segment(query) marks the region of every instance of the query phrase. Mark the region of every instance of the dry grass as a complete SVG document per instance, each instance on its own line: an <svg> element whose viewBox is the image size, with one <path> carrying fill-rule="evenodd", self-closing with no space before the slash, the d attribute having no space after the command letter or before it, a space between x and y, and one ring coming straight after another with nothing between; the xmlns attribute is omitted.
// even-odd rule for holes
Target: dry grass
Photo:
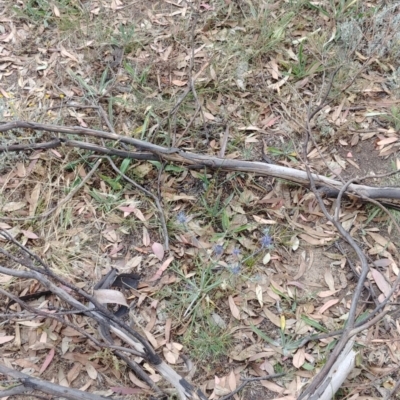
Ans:
<svg viewBox="0 0 400 400"><path fill-rule="evenodd" d="M5 61L0 71L0 117L2 121L21 119L54 124L87 126L116 132L160 144L215 155L219 153L227 125L230 131L225 154L229 157L260 160L264 150L275 162L303 169L301 141L308 108L318 104L326 92L332 72L341 65L330 92L331 103L314 120L313 132L321 154L308 150L314 171L328 174L339 169L358 173L344 155L358 150L351 144L363 139L369 128L377 132L365 140L380 140L398 130L396 100L398 74L399 6L375 6L357 1L277 1L263 1L192 3L152 2L55 1L33 0L18 2L4 0L5 9L0 27L0 52ZM166 322L171 319L171 341L184 343L182 352L190 354L197 365L196 382L213 384L214 376L227 377L231 370L237 380L240 372L257 376L262 372L285 371L291 374L276 382L291 395L301 388L300 377L311 377L328 355L327 342L317 341L307 347L308 358L299 366L294 368L292 343L319 329L301 319L302 314L330 329L341 328L347 308L346 297L354 285L344 266L344 258L329 248L312 264L313 243L303 225L320 234L333 231L320 217L319 209L303 188L249 176L197 170L151 162L142 163L115 159L116 164L131 178L157 195L160 190L174 261L155 285L150 279L161 266L150 245L163 242L163 233L156 207L150 199L115 174L106 161L70 201L47 218L30 219L55 206L80 184L97 159L86 151L64 147L49 151L25 153L2 153L0 160L0 218L19 238L50 264L54 271L88 291L112 265L123 271L138 271L142 275L144 299L135 311L136 322L163 344ZM381 392L396 379L390 369L399 362L394 321L389 321L390 329L384 339L390 343L383 347L373 331L360 335L359 342L370 353L362 361L372 375L359 368L343 389L342 397L355 394L378 396L374 376L385 376L378 387ZM50 140L51 134L16 130L0 137L2 145ZM327 300L313 295L327 288L327 273L331 274L336 292L328 299L339 298L338 304L322 315L315 311ZM307 274L297 279L305 291L288 286L303 261L317 280L317 289L308 286ZM354 227L371 228L362 225L368 218L364 210L348 207L345 212L354 212ZM364 238L366 249L374 256L397 259L397 255L375 250L376 242ZM6 349L9 359L17 349L21 358L28 356L28 345L23 341L22 347ZM195 78L195 84L173 114L190 78ZM254 328L267 323L266 339ZM36 362L42 363L45 352L35 352ZM272 238L272 246L261 246L265 236ZM396 270L382 271L390 282ZM281 353L270 349L268 339L281 349ZM397 146L385 156L397 158ZM58 345L64 339L60 333L53 342ZM10 286L20 293L20 285L13 282ZM333 232L326 245L337 239ZM375 118L383 125L378 133ZM112 367L104 373L113 377Z"/></svg>

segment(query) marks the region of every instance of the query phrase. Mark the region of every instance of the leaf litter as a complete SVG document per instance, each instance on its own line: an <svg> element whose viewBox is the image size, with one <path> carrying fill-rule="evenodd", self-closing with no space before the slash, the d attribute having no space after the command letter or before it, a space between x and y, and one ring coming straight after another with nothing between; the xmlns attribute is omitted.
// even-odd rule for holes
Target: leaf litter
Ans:
<svg viewBox="0 0 400 400"><path fill-rule="evenodd" d="M260 381L270 398L293 398L321 365L320 354L328 354L333 339L321 339L299 347L295 342L307 335L335 330L341 327L349 306L348 295L355 283L347 272L346 257L333 250L338 235L329 222L324 221L316 200L302 188L280 182L234 174L199 172L182 168L168 171L155 163L129 167L133 177L155 192L161 188L169 223L170 253L166 256L154 205L142 194L125 186L105 168L52 218L31 222L15 219L33 217L57 203L83 178L89 161L84 155L62 149L4 156L0 179L4 189L1 201L1 215L11 219L1 227L47 259L56 272L87 290L115 265L123 272L141 272L141 284L127 299L136 302L135 321L150 342L173 365L184 365L182 356L190 352L197 370L193 375L209 392L211 398L220 398L239 386L241 375L257 377L285 370L289 375L274 382ZM320 64L304 59L304 48L308 46L307 58L322 46L314 39L315 26L330 27L324 45L334 36L331 14L312 6L295 20L281 3L238 10L231 4L201 3L195 29L195 44L188 38L191 8L186 3L162 2L138 6L133 25L129 25L132 13L121 1L99 2L75 9L53 4L40 10L41 23L34 20L40 15L20 3L15 10L8 4L2 26L1 111L3 119L29 119L92 127L105 125L93 98L100 101L117 131L162 143L167 133L178 146L217 155L222 137L221 127L227 117L239 128L231 130L226 158L259 159L259 143L267 143L267 155L283 165L302 168L295 137L304 121L305 99L317 90L312 81L322 83L317 72ZM307 151L315 172L345 177L390 167L389 159L399 164L395 103L392 91L383 89L381 83L390 81L390 59L376 59L378 70L369 69L343 97L323 110L323 118L314 120L317 145ZM6 344L3 362L37 372L66 386L127 393L131 384L148 394L148 388L131 373L126 378L111 353L95 351L80 333L51 320L36 318L29 324L14 323L0 331L0 339ZM349 203L340 218L347 230L362 242L375 264L367 284L377 287L377 301L388 292L398 273L397 236L393 236L383 217L370 215L364 207ZM364 364L368 363L372 377L356 367L353 384L363 386L382 374L386 376L379 389L363 389L366 395L381 395L392 383L389 372L396 364L398 326L393 324L389 343L372 329L358 337ZM187 133L179 124L172 136L162 122L188 82L192 60L195 66L197 104L186 99L178 111L180 120L193 124ZM247 54L236 49L241 34L244 49L266 34L273 46L264 53ZM258 32L265 6L279 23L269 32ZM1 140L3 146L22 140L46 139L46 134L25 138L26 132L14 132ZM124 47L124 60L118 69L112 64L113 52L105 43ZM34 283L28 288L13 287L21 295L41 290ZM105 375L105 388L96 388L97 370ZM90 27L81 26L80 16L90 14ZM250 388L242 396L257 399L256 389ZM71 317L78 326L88 327L82 317ZM384 115L387 126L375 125L378 115ZM160 375L148 368L151 379L160 382ZM64 33L66 40L61 45L56 32ZM368 158L360 144L369 142ZM45 298L32 302L38 306L49 301ZM207 351L196 359L198 348ZM172 37L185 39L187 47ZM211 340L197 334L202 329ZM263 79L263 94L257 89ZM108 84L108 73L116 75ZM196 117L196 107L204 108ZM5 276L1 284L10 284ZM210 139L206 147L203 136Z"/></svg>

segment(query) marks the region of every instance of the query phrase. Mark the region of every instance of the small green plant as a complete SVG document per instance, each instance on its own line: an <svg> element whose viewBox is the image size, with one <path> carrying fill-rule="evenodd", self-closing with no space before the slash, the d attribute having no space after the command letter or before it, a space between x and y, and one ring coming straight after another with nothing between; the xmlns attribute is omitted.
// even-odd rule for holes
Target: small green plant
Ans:
<svg viewBox="0 0 400 400"><path fill-rule="evenodd" d="M107 213L108 213L114 209L123 202L122 196L121 192L115 194L109 193L103 193L95 189L91 189L89 193L90 193L91 197L97 202L101 210L102 210Z"/></svg>
<svg viewBox="0 0 400 400"><path fill-rule="evenodd" d="M147 82L149 74L151 67L149 66L145 68L141 71L140 72L129 63L125 62L124 62L123 66L127 73L133 78L135 82L141 86L142 86Z"/></svg>
<svg viewBox="0 0 400 400"><path fill-rule="evenodd" d="M208 320L203 324L197 324L189 329L184 335L183 342L190 350L191 353L196 359L201 360L214 361L221 357L226 355L232 343L232 335L220 327L210 320Z"/></svg>
<svg viewBox="0 0 400 400"><path fill-rule="evenodd" d="M124 24L120 23L118 27L118 33L114 34L111 39L111 44L118 47L123 49L125 54L128 54L143 46L143 43L138 39L138 35L136 34L135 25L133 24Z"/></svg>
<svg viewBox="0 0 400 400"><path fill-rule="evenodd" d="M274 156L282 157L286 158L295 163L299 162L298 161L297 158L297 154L293 149L293 148L291 144L286 144L283 149L278 148L274 147L267 147L267 154Z"/></svg>
<svg viewBox="0 0 400 400"><path fill-rule="evenodd" d="M121 46L125 46L130 42L131 42L135 34L135 27L132 23L132 25L125 25L121 23L120 23L118 27L118 33L114 36L112 37L111 42L114 45Z"/></svg>
<svg viewBox="0 0 400 400"><path fill-rule="evenodd" d="M13 8L17 15L21 17L26 17L35 22L41 22L46 27L48 27L48 22L52 17L51 3L46 0L28 0L22 8L15 6Z"/></svg>
<svg viewBox="0 0 400 400"><path fill-rule="evenodd" d="M330 1L320 4L324 4L324 6L318 5L307 1L306 3L309 8L317 10L327 17L332 18L336 20L341 20L346 17L350 15L354 15L354 11L358 4L358 0L344 0L334 1L330 0Z"/></svg>
<svg viewBox="0 0 400 400"><path fill-rule="evenodd" d="M230 202L235 194L233 193L222 203L221 199L222 195L220 191L215 199L209 200L207 199L206 195L205 195L201 197L201 201L205 211L208 215L211 220L215 220L217 218L221 216L222 216L223 219L223 214L226 207Z"/></svg>
<svg viewBox="0 0 400 400"><path fill-rule="evenodd" d="M70 75L82 88L86 90L88 96L93 97L104 95L108 86L109 86L111 82L108 78L109 73L109 69L107 66L104 70L98 83L89 84L79 75L74 73L72 70L68 70Z"/></svg>
<svg viewBox="0 0 400 400"><path fill-rule="evenodd" d="M121 178L123 177L119 174L115 177L112 178L108 176L101 174L99 174L102 180L103 180L114 190L118 191L123 189L123 187L120 182ZM122 162L120 167L119 168L122 174L126 174L127 170L131 163L131 159L125 158Z"/></svg>
<svg viewBox="0 0 400 400"><path fill-rule="evenodd" d="M211 292L219 287L222 283L222 279L216 276L214 269L216 264L211 262L208 266L203 266L202 260L198 259L195 263L197 267L195 273L188 279L178 268L174 268L176 273L181 279L182 284L179 294L184 299L185 307L182 317L185 319L192 315L196 316L200 315L205 311L201 307L211 294Z"/></svg>
<svg viewBox="0 0 400 400"><path fill-rule="evenodd" d="M305 54L304 47L304 42L300 42L297 58L297 63L290 63L290 71L291 69L290 75L294 77L297 81L298 80L302 79L314 73L322 71L322 67L321 67L319 62L310 62L309 57Z"/></svg>
<svg viewBox="0 0 400 400"><path fill-rule="evenodd" d="M83 15L83 13L79 6L78 2L72 2L69 0L62 0L50 2L47 0L28 0L27 2L21 2L24 6L14 6L13 9L17 16L21 18L25 18L32 22L39 24L43 24L44 27L48 28L51 23L56 23L64 32L68 28L76 27L75 18Z"/></svg>
<svg viewBox="0 0 400 400"><path fill-rule="evenodd" d="M400 129L400 107L394 106L391 107L390 113L382 116L382 119L389 123L391 127L392 127L397 131L399 131Z"/></svg>

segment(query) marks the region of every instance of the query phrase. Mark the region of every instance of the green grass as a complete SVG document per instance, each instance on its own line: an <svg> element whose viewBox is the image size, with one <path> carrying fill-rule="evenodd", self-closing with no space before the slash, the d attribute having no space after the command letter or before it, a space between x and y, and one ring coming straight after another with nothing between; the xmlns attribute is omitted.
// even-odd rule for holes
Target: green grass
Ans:
<svg viewBox="0 0 400 400"><path fill-rule="evenodd" d="M278 162L300 164L299 152L308 107L317 104L325 94L332 71L343 64L332 85L330 109L315 117L313 129L318 144L332 145L336 127L329 119L334 109L345 98L347 107L365 101L364 79L356 80L356 86L342 91L363 65L363 57L380 56L363 73L384 76L392 72L390 91L398 88L398 72L391 71L399 52L397 18L389 18L390 7L383 5L378 8L352 0L259 2L255 0L239 2L212 1L212 9L197 14L194 39L191 35L193 17L189 7L185 16L175 15L164 20L159 16L165 12L148 7L140 17L129 13L129 6L117 11L104 9L92 14L77 1L59 0L28 0L22 4L10 4L20 25L38 27L60 39L50 44L56 48L59 41L70 54L84 58L75 63L61 53L57 67L49 76L54 89L73 88L71 99L81 105L101 105L114 129L119 133L164 145L171 145L173 138L177 138L182 149L212 156L217 155L225 126L230 124L226 155L253 160L260 155L260 145L265 142L268 153ZM271 192L276 181L258 183L258 178L242 173L220 173L206 169L193 170L176 164L146 163L120 159L117 164L124 173L157 194L157 177L161 170L161 194L171 246L170 254L176 258L164 273L162 279L171 277L171 283L161 284L155 296L163 305L166 316L173 319L172 335L176 335L196 362L225 363L236 338L229 331L238 321L232 319L227 302L228 296L240 294L262 274L269 279L278 265L293 262L291 241L295 233L289 223L266 205L241 194L248 186L260 186L259 199ZM145 227L153 244L160 236L160 226L153 202L136 191L104 163L89 184L52 220L21 224L21 229L45 230L48 240L45 254L70 277L81 277L75 269L74 261L92 260L99 269L109 267L104 262L108 249L101 231L93 223L86 233L87 237L77 244L68 230L85 228L74 206L80 202L92 212L99 226L116 229L122 241L135 237L135 247L141 247L145 279L155 271L150 246L141 242ZM36 165L44 169L31 180L40 181L46 175L50 183L61 177L71 186L66 190L59 189L65 185L43 187L36 213L47 210L51 199L62 199L82 178L71 179L86 160L79 151L61 148L60 153L68 159L57 168L42 154ZM42 113L42 97L32 106L26 107L26 87L16 89L12 118L34 119L76 126L76 114L91 127L105 127L105 120L93 110L56 111L52 114ZM174 79L187 80L192 48L201 49L194 59L192 76L209 63L195 83L199 104L191 91L173 116L169 115L176 102L186 88L174 84ZM299 338L277 327L274 335L253 328L254 339L281 346L289 357ZM297 292L292 290L293 297L278 292L281 312L294 315L304 303L318 304L319 298L296 298ZM116 208L129 200L136 202L149 219L145 223L132 215L120 221L122 213ZM21 179L20 188L2 194L2 202L25 199L32 189L31 181ZM275 248L260 247L264 227L254 221L254 216L278 221L268 232ZM383 120L396 130L400 130L400 108L394 107L381 111ZM309 209L299 202L288 210L293 218L304 218L305 223L317 223L315 214L307 221ZM198 104L216 119L204 122L200 112L186 132ZM187 195L195 192L194 198L172 201L163 197L164 191ZM119 67L111 67L113 50L117 47L122 49L124 57ZM373 226L382 211L370 207L366 226ZM302 322L321 333L324 326L310 319ZM50 43L35 36L36 46L47 50ZM4 120L11 102L0 100ZM35 71L28 76L40 85L41 71ZM110 353L97 356L110 364L115 363ZM273 127L262 125L271 117L280 117ZM250 132L237 129L250 124L261 130ZM325 355L307 368L311 370L325 361ZM254 312L260 311L256 301L246 304ZM290 192L303 195L299 187L291 184ZM284 371L288 363L277 363L275 369ZM219 315L227 326L215 323L214 316ZM271 63L277 67L277 78L271 72ZM30 92L29 102L42 88ZM278 88L273 86L282 79L288 79ZM195 185L187 190L185 183L190 180ZM44 59L52 55L44 52L38 55ZM43 93L51 92L50 86L43 86ZM393 212L394 217L400 221L400 212ZM21 138L13 133L12 143ZM205 140L205 130L209 133L210 141ZM271 260L264 258L269 255L277 256ZM282 196L278 190L272 198ZM165 57L170 45L171 53Z"/></svg>
<svg viewBox="0 0 400 400"><path fill-rule="evenodd" d="M213 363L219 361L220 357L225 357L233 343L233 339L231 334L225 330L220 328L214 323L209 320L202 324L196 324L186 331L183 337L183 344L190 349L190 353L196 360L205 361L207 360L207 363Z"/></svg>
<svg viewBox="0 0 400 400"><path fill-rule="evenodd" d="M207 301L213 298L213 292L218 291L223 281L219 275L215 273L216 263L211 261L208 265L204 265L205 261L199 257L195 262L193 271L188 274L184 274L176 265L173 269L180 279L177 287L172 290L167 288L163 297L168 297L171 305L178 308L174 312L180 317L178 319L195 321L199 315L200 319L205 311L211 303Z"/></svg>
<svg viewBox="0 0 400 400"><path fill-rule="evenodd" d="M51 24L59 24L61 30L65 31L76 28L76 18L84 18L84 11L79 6L79 2L67 0L57 0L50 2L47 0L28 0L21 6L14 5L13 9L17 16L26 20L31 23L33 22L39 25L42 25L47 28Z"/></svg>
<svg viewBox="0 0 400 400"><path fill-rule="evenodd" d="M392 106L389 113L387 114L382 116L382 119L389 124L390 127L399 132L400 128L400 107L394 106Z"/></svg>

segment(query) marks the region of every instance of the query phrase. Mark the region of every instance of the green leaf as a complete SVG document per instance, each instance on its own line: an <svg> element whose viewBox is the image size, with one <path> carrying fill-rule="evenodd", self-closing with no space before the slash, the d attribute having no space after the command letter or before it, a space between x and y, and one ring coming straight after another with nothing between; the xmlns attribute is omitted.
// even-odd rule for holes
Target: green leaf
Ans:
<svg viewBox="0 0 400 400"><path fill-rule="evenodd" d="M229 229L230 223L229 218L225 210L223 210L221 221L222 223L223 230L226 231Z"/></svg>
<svg viewBox="0 0 400 400"><path fill-rule="evenodd" d="M271 286L271 290L275 293L279 295L281 297L285 298L285 299L289 300L289 297L283 293L281 292L272 285Z"/></svg>
<svg viewBox="0 0 400 400"><path fill-rule="evenodd" d="M283 151L277 148L273 147L267 147L267 152L272 155L280 155L284 154Z"/></svg>
<svg viewBox="0 0 400 400"><path fill-rule="evenodd" d="M336 346L337 342L337 340L332 340L334 341L330 342L326 348L326 351L329 352Z"/></svg>
<svg viewBox="0 0 400 400"><path fill-rule="evenodd" d="M302 315L301 318L306 324L315 328L322 332L326 333L330 332L327 329L314 320L304 315Z"/></svg>
<svg viewBox="0 0 400 400"><path fill-rule="evenodd" d="M227 199L224 204L224 207L226 207L232 200L235 194L234 191Z"/></svg>
<svg viewBox="0 0 400 400"><path fill-rule="evenodd" d="M70 75L73 78L83 87L87 90L89 94L93 95L97 95L97 91L85 82L83 78L80 76L76 74L71 70L67 70L67 71Z"/></svg>
<svg viewBox="0 0 400 400"><path fill-rule="evenodd" d="M307 362L305 362L302 366L302 368L308 371L312 371L314 370L314 366L310 364Z"/></svg>
<svg viewBox="0 0 400 400"><path fill-rule="evenodd" d="M125 174L128 169L128 168L131 163L131 159L127 158L125 158L122 162L120 168L119 168L122 173ZM121 176L120 174L117 178L117 182L121 177Z"/></svg>
<svg viewBox="0 0 400 400"><path fill-rule="evenodd" d="M366 311L365 311L357 317L356 321L354 322L358 323L367 318L370 314L368 310Z"/></svg>
<svg viewBox="0 0 400 400"><path fill-rule="evenodd" d="M280 345L274 340L270 338L263 332L255 326L254 325L250 325L252 330L259 336L268 343L274 346L280 347Z"/></svg>
<svg viewBox="0 0 400 400"><path fill-rule="evenodd" d="M147 162L149 162L149 163L155 166L157 166L155 167L159 170L160 169L162 164L158 161L154 161L152 160Z"/></svg>
<svg viewBox="0 0 400 400"><path fill-rule="evenodd" d="M141 136L140 139L143 140L145 136L145 134L148 128L150 119L150 113L148 113L145 118L144 122L142 126Z"/></svg>
<svg viewBox="0 0 400 400"><path fill-rule="evenodd" d="M108 74L108 67L106 67L102 74L99 86L100 92L102 95L107 86L107 82L106 82Z"/></svg>
<svg viewBox="0 0 400 400"><path fill-rule="evenodd" d="M105 182L111 186L113 190L121 190L123 186L114 179L104 175L100 174L99 175Z"/></svg>
<svg viewBox="0 0 400 400"><path fill-rule="evenodd" d="M165 171L168 172L173 172L180 173L185 171L187 169L182 167L173 165L168 165L165 167Z"/></svg>
<svg viewBox="0 0 400 400"><path fill-rule="evenodd" d="M235 233L239 233L243 231L248 230L250 227L250 225L243 225L233 229L232 232Z"/></svg>

